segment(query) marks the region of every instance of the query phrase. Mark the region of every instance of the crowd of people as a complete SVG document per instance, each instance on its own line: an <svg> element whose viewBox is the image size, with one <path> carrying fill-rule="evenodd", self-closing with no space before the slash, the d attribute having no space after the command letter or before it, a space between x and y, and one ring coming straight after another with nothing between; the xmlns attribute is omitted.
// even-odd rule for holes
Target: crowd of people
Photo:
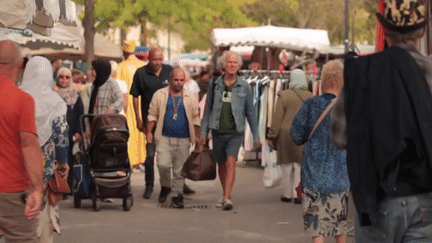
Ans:
<svg viewBox="0 0 432 243"><path fill-rule="evenodd" d="M143 198L148 200L153 196L156 164L160 177L159 203L164 204L171 194L171 207L184 208L184 195L195 192L185 184L181 171L193 147L199 148L211 144L223 193L215 206L224 210L234 209L232 196L236 175L236 164L247 126L251 130L255 148L262 147L251 86L239 73L242 57L233 51L225 51L218 60L213 74L203 71L201 77L192 77L187 69L163 64L164 57L160 49L154 48L150 50L147 64L135 56L135 42L126 40L123 45L123 61L119 63L99 59L93 61L87 73L67 68L44 57L37 56L24 60L17 44L10 41L0 41L0 180L0 227L7 242L53 242L53 232L60 233L58 201L53 202L46 191L48 182L59 170L68 173L68 184L71 189L76 152L84 148L79 144L89 138L90 134L84 132L79 120L82 115L123 114L126 118L129 129L128 155L132 167L144 166L145 182ZM432 142L430 138L432 114L432 61L419 52L417 47L429 23L424 11L426 0L384 0L384 15L378 14L389 48L383 52L361 57L348 56L343 60L333 60L326 63L321 70L319 93L311 91L304 72L299 69L292 70L288 89L278 92L272 121L265 137L268 145L277 149L277 162L282 171L282 202L302 204L305 232L312 237L314 243L324 242L325 237L335 237L337 243L346 242L348 201L351 192L356 209L355 242L432 242L432 182ZM71 194L63 194L65 199Z"/></svg>

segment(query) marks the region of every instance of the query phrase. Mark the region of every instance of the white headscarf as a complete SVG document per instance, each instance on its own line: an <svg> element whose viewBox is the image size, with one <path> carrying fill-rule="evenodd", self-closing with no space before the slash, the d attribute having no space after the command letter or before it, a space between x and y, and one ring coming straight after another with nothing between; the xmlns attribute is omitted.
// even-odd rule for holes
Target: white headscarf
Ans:
<svg viewBox="0 0 432 243"><path fill-rule="evenodd" d="M62 67L58 69L56 76L56 88L55 92L57 92L60 97L65 101L67 105L73 107L75 104L79 96L77 91L73 86L74 83L72 79L72 73L70 69L65 67ZM63 72L66 72L71 76L69 85L65 88L63 88L58 85L59 77Z"/></svg>
<svg viewBox="0 0 432 243"><path fill-rule="evenodd" d="M52 76L52 67L48 59L38 56L30 58L24 71L23 78L20 88L27 92L35 99L36 111L36 122L40 146L44 145L52 135L53 132L52 127L52 123L55 118L66 114L67 110L66 104L58 94L52 90L51 84Z"/></svg>
<svg viewBox="0 0 432 243"><path fill-rule="evenodd" d="M300 69L296 69L291 72L290 79L289 88L292 89L298 89L307 90L307 82L305 72Z"/></svg>

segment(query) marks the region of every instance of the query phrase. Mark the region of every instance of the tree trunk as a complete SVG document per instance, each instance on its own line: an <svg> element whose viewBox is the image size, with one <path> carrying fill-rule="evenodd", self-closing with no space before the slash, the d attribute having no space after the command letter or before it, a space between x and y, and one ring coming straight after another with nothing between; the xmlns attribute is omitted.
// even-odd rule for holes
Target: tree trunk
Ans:
<svg viewBox="0 0 432 243"><path fill-rule="evenodd" d="M121 45L123 44L126 39L127 35L127 31L125 29L121 28L120 31L120 41Z"/></svg>
<svg viewBox="0 0 432 243"><path fill-rule="evenodd" d="M147 28L146 23L147 23L146 19L142 18L140 20L141 29L140 40L142 46L147 46Z"/></svg>
<svg viewBox="0 0 432 243"><path fill-rule="evenodd" d="M83 20L84 33L85 43L85 61L90 69L91 63L94 59L94 38L96 30L95 31L94 14L94 0L85 0L85 12Z"/></svg>

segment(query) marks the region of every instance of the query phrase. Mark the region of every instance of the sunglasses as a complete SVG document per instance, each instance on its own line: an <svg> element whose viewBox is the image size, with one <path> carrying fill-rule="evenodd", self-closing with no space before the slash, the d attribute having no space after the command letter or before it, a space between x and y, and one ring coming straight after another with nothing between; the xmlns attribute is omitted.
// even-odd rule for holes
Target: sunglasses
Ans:
<svg viewBox="0 0 432 243"><path fill-rule="evenodd" d="M229 87L225 86L225 90L223 91L225 91L224 94L224 98L227 98L228 96L228 88Z"/></svg>
<svg viewBox="0 0 432 243"><path fill-rule="evenodd" d="M72 76L67 76L59 75L60 80L61 79L63 78L70 79L71 77Z"/></svg>

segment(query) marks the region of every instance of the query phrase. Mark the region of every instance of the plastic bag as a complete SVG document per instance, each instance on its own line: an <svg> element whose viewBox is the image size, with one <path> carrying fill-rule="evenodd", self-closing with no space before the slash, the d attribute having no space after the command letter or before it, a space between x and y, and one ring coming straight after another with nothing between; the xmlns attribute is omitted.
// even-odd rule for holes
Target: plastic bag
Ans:
<svg viewBox="0 0 432 243"><path fill-rule="evenodd" d="M272 147L270 147L269 159L268 159L264 169L263 178L264 187L271 188L281 185L281 181L282 173L281 169L279 165L277 165L277 154L276 150Z"/></svg>

